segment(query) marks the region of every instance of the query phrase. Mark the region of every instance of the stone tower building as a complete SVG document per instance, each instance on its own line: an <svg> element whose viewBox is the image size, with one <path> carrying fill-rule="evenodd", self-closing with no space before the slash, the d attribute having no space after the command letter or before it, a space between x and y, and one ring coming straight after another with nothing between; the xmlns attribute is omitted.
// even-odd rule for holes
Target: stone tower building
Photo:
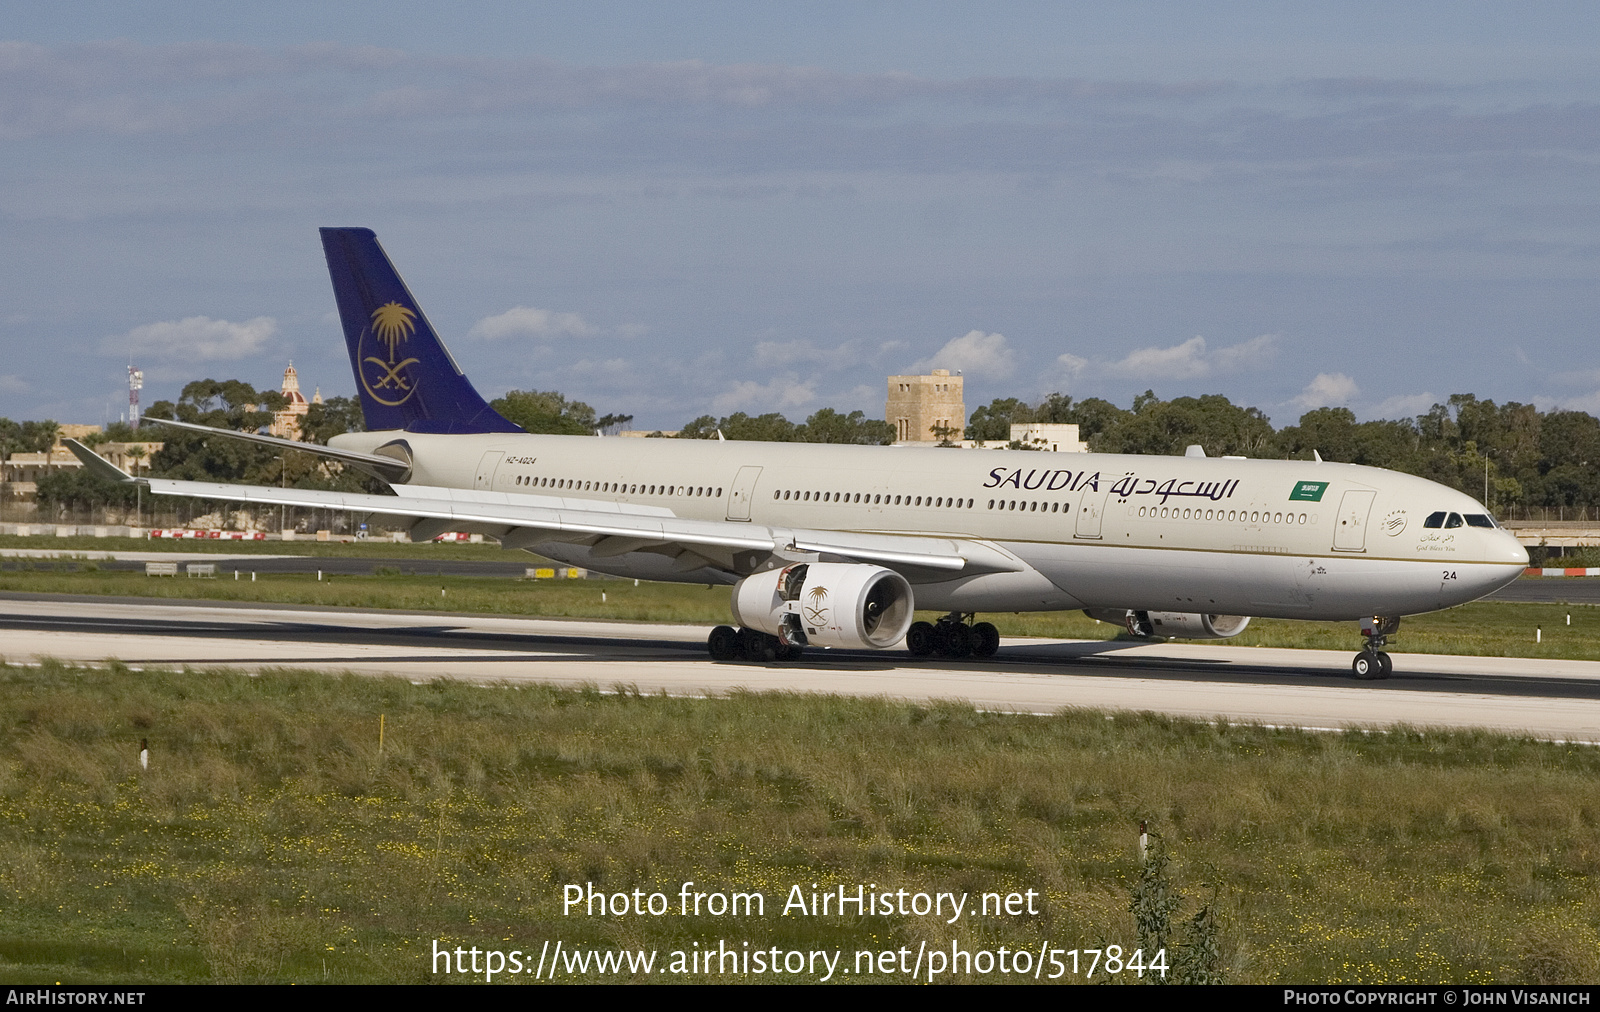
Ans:
<svg viewBox="0 0 1600 1012"><path fill-rule="evenodd" d="M896 429L896 442L936 444L945 438L958 445L963 439L966 416L964 407L963 378L959 375L952 376L948 370L936 369L929 375L889 376L885 419Z"/></svg>

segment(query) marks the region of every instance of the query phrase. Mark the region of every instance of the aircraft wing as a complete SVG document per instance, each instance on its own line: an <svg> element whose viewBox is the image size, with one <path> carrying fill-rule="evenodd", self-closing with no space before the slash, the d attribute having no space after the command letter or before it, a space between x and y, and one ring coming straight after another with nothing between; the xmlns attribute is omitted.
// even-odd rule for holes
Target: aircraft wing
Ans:
<svg viewBox="0 0 1600 1012"><path fill-rule="evenodd" d="M669 510L601 501L397 484L394 496L148 478L141 478L155 494L274 505L289 505L412 518L411 540L424 541L447 531L471 530L495 538L508 547L522 548L553 540L588 545L596 558L615 557L639 550L684 556L695 569L705 565L737 573L754 570L754 561L741 566L734 556L743 551L785 557L825 556L880 565L901 572L915 583L981 573L1022 571L1027 566L994 545L957 538L787 529L747 523L674 517Z"/></svg>

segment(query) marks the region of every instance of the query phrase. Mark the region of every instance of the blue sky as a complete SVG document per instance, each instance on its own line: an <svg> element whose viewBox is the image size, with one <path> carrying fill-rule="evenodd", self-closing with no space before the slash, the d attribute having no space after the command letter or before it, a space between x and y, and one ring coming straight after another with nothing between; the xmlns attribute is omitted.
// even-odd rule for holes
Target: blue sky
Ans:
<svg viewBox="0 0 1600 1012"><path fill-rule="evenodd" d="M1365 418L1415 413L1453 392L1599 411L1600 17L1593 5L915 4L400 4L71 4L0 4L0 416L98 422L123 407L129 354L148 373L147 404L204 375L274 384L287 358L327 394L353 390L314 229L329 224L372 226L480 390L557 389L650 427L673 427L698 414L779 410L797 419L825 405L882 415L885 374L944 365L965 370L969 408L1000 395L1132 398L1221 392L1288 425L1309 406L1345 403Z"/></svg>

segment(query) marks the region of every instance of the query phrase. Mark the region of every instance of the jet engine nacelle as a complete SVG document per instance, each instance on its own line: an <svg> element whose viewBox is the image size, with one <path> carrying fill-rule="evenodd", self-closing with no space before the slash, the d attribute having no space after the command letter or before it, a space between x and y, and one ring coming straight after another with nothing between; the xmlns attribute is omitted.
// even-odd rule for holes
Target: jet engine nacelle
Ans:
<svg viewBox="0 0 1600 1012"><path fill-rule="evenodd" d="M731 603L734 620L743 627L759 629L793 645L884 649L902 640L912 622L914 606L913 591L907 580L891 570L864 564L840 563L805 563L746 577L734 587Z"/></svg>
<svg viewBox="0 0 1600 1012"><path fill-rule="evenodd" d="M1100 621L1124 626L1131 635L1145 638L1160 637L1195 639L1215 639L1232 637L1243 631L1249 623L1249 616L1222 615L1112 609L1086 609L1085 614Z"/></svg>

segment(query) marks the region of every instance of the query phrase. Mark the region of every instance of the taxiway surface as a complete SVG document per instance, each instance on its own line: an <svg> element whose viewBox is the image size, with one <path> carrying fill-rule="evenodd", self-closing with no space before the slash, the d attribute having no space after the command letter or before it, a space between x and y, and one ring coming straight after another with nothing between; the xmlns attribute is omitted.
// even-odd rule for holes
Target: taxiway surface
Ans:
<svg viewBox="0 0 1600 1012"><path fill-rule="evenodd" d="M1350 653L1195 644L1006 639L999 656L989 661L917 660L902 652L809 651L799 662L769 665L714 663L705 656L705 627L333 609L9 594L0 597L0 656L10 664L52 658L74 663L100 663L114 658L132 667L260 670L296 668L423 680L444 677L481 681L636 687L639 691L708 696L746 689L822 692L916 700L961 699L983 708L1040 713L1069 707L1154 711L1178 716L1318 728L1374 727L1401 723L1423 727L1477 727L1565 740L1600 742L1600 662L1395 654L1395 677L1385 682L1355 682L1349 674Z"/></svg>

